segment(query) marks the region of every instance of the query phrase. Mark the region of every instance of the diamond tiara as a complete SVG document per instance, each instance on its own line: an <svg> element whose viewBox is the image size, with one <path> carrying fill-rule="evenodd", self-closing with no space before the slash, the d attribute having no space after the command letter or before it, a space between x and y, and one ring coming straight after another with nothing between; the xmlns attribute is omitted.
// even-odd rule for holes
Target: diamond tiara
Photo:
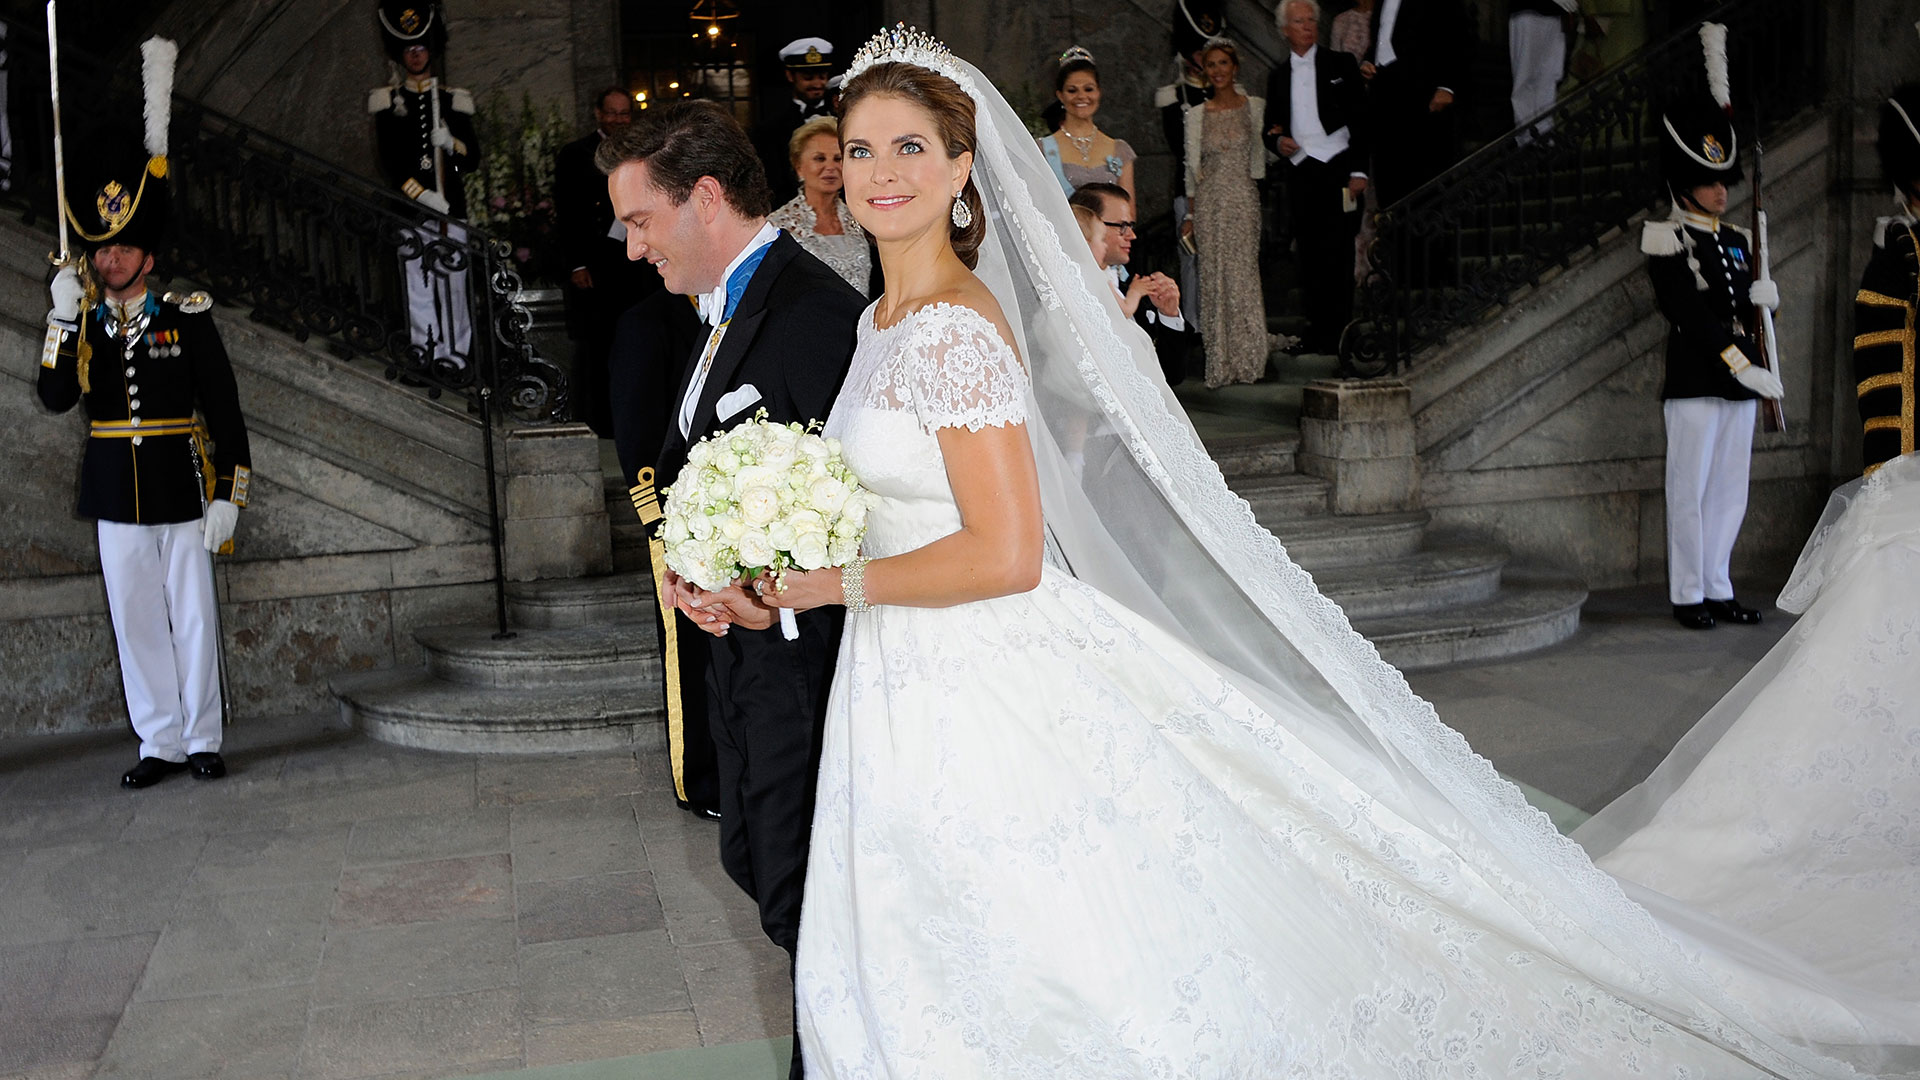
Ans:
<svg viewBox="0 0 1920 1080"><path fill-rule="evenodd" d="M901 62L927 68L953 79L971 91L971 81L965 77L954 54L936 38L903 23L897 23L894 27L881 29L856 52L845 74L843 84L850 82L869 67L885 62Z"/></svg>

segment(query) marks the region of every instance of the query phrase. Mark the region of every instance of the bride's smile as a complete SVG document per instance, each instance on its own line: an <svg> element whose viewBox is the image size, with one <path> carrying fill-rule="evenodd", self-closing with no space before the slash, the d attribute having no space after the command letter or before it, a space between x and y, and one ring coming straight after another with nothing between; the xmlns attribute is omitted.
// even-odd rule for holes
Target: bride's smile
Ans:
<svg viewBox="0 0 1920 1080"><path fill-rule="evenodd" d="M842 126L846 199L855 219L882 245L913 240L929 235L945 238L953 196L964 187L971 163L971 153L951 157L935 134L939 129L933 117L913 102L886 95L872 95L848 111Z"/></svg>

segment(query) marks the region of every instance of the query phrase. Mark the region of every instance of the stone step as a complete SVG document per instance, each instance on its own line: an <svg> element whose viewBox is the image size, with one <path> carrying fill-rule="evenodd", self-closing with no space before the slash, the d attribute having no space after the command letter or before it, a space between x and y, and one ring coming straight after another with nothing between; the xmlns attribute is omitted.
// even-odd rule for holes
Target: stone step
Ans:
<svg viewBox="0 0 1920 1080"><path fill-rule="evenodd" d="M342 718L379 741L421 749L459 753L542 754L618 749L659 750L665 746L661 681L653 673L614 685L587 689L553 688L514 691L440 681L421 669L387 670L336 675L328 684L339 701Z"/></svg>
<svg viewBox="0 0 1920 1080"><path fill-rule="evenodd" d="M1240 436L1225 436L1204 441L1206 450L1229 479L1293 473L1296 469L1295 458L1299 443L1299 437Z"/></svg>
<svg viewBox="0 0 1920 1080"><path fill-rule="evenodd" d="M1420 550L1429 516L1424 510L1403 513L1345 516L1324 515L1277 522L1271 529L1284 545L1295 562L1315 573L1338 566L1357 563L1374 563L1411 556Z"/></svg>
<svg viewBox="0 0 1920 1080"><path fill-rule="evenodd" d="M1385 659L1404 670L1417 670L1457 663L1501 658L1551 646L1566 640L1578 630L1581 609L1589 593L1579 581L1552 574L1529 575L1510 571L1495 596L1481 603L1428 612L1354 620L1354 627L1374 643Z"/></svg>
<svg viewBox="0 0 1920 1080"><path fill-rule="evenodd" d="M413 635L424 651L427 674L446 682L468 686L531 690L563 687L577 689L621 686L656 673L659 651L656 636L644 623L619 623L602 626L518 629L509 638L497 639L489 626L459 625L422 628Z"/></svg>
<svg viewBox="0 0 1920 1080"><path fill-rule="evenodd" d="M655 603L650 573L629 570L604 576L508 583L507 594L509 620L515 626L533 628L558 628L646 622L652 620Z"/></svg>
<svg viewBox="0 0 1920 1080"><path fill-rule="evenodd" d="M1229 477L1229 483L1233 490L1249 503L1258 522L1269 529L1306 516L1328 514L1330 483L1319 478L1295 474Z"/></svg>
<svg viewBox="0 0 1920 1080"><path fill-rule="evenodd" d="M1493 598L1500 588L1502 571L1507 557L1505 550L1494 545L1460 542L1426 549L1405 557L1329 567L1312 575L1322 592L1341 606L1352 620L1416 613L1483 603Z"/></svg>

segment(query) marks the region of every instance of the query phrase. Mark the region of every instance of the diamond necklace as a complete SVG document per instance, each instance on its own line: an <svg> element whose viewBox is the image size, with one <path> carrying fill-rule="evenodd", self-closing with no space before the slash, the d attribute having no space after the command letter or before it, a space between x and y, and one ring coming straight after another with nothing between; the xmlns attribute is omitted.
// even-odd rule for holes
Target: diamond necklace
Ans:
<svg viewBox="0 0 1920 1080"><path fill-rule="evenodd" d="M1062 127L1061 132L1075 148L1081 156L1083 163L1090 161L1090 149L1095 139L1100 135L1097 128L1090 134L1083 137L1073 135Z"/></svg>

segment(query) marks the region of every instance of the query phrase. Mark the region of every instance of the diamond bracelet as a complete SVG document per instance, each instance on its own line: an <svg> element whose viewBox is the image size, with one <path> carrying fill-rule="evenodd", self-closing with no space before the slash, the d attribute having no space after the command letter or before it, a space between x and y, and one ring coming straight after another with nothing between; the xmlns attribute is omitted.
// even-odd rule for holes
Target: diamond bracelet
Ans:
<svg viewBox="0 0 1920 1080"><path fill-rule="evenodd" d="M863 612L872 609L864 594L864 570L869 560L864 556L857 556L842 568L842 581L843 603L849 612Z"/></svg>

